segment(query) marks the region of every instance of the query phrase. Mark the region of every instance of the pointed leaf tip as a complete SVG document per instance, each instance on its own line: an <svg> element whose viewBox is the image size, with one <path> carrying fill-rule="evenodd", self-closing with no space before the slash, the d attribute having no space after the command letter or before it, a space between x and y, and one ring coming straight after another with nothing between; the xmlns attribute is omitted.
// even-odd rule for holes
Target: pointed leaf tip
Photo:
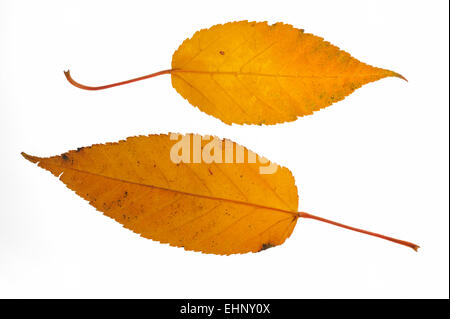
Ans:
<svg viewBox="0 0 450 319"><path fill-rule="evenodd" d="M405 77L398 73L392 71L394 77L397 77L404 80L404 81L409 82Z"/></svg>
<svg viewBox="0 0 450 319"><path fill-rule="evenodd" d="M26 154L25 152L21 152L21 154L24 158L33 163L35 163L39 162L40 158Z"/></svg>

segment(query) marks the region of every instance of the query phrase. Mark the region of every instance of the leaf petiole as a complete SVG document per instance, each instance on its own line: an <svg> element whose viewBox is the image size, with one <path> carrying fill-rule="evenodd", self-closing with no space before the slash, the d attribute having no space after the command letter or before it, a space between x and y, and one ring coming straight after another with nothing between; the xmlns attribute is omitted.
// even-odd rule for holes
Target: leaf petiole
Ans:
<svg viewBox="0 0 450 319"><path fill-rule="evenodd" d="M298 215L300 217L313 219L340 227L354 231L366 234L372 236L384 239L395 243L409 247L415 250L416 252L420 246L419 246L410 242L401 240L387 236L372 232L353 227L349 226L336 222L304 212L299 212Z"/></svg>
<svg viewBox="0 0 450 319"><path fill-rule="evenodd" d="M135 82L154 77L165 74L169 74L173 71L175 71L173 69L169 69L147 75L132 79L124 81L106 85L102 86L87 86L79 83L74 80L73 79L70 74L70 70L64 71L66 78L72 85L81 89L88 90L101 90L110 88Z"/></svg>

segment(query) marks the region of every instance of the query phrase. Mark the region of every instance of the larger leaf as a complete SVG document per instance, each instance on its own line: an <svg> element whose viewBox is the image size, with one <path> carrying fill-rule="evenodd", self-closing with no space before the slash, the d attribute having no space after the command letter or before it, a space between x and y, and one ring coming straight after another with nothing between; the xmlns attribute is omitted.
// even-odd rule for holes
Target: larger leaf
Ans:
<svg viewBox="0 0 450 319"><path fill-rule="evenodd" d="M273 124L296 120L298 117L310 114L343 99L364 84L387 77L403 77L395 72L365 64L317 36L307 33L290 25L281 23L269 25L265 22L252 22L242 21L218 25L196 32L192 38L185 40L174 54L172 60L172 69L116 84L99 87L88 87L75 82L66 71L66 75L71 83L81 88L93 90L111 87L166 73L171 73L173 87L194 106L228 124Z"/></svg>
<svg viewBox="0 0 450 319"><path fill-rule="evenodd" d="M166 135L153 135L129 138L125 141L96 145L71 151L58 156L43 158L23 154L25 158L49 171L98 210L144 237L187 249L206 253L225 254L256 252L282 244L291 234L299 217L313 218L351 229L380 237L417 249L417 245L339 224L305 213L297 213L298 197L294 179L289 170L261 159L254 161L256 154L230 141L202 139L199 135L188 135L183 138L190 141L189 155L184 157L184 161L174 161L174 148L179 142ZM204 157L213 153L214 161ZM198 148L202 153L199 157Z"/></svg>

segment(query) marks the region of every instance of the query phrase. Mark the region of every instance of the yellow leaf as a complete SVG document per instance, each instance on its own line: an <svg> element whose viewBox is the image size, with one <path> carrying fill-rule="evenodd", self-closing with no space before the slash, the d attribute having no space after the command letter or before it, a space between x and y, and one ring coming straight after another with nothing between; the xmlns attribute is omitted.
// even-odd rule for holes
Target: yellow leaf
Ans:
<svg viewBox="0 0 450 319"><path fill-rule="evenodd" d="M49 171L98 210L144 237L175 246L206 253L225 254L256 252L282 244L291 234L299 217L312 218L361 232L368 233L305 213L297 212L298 198L294 178L289 170L271 163L234 142L190 134L185 136L171 135L155 135L135 137L116 143L99 144L71 151L58 156L43 158L22 154L28 160ZM417 249L416 245L381 235L369 233L410 247Z"/></svg>
<svg viewBox="0 0 450 319"><path fill-rule="evenodd" d="M192 38L185 40L174 54L172 60L172 69L131 80L101 87L88 87L75 82L67 70L66 75L71 83L83 89L96 90L128 83L162 74L171 74L173 87L194 106L228 124L273 124L296 120L300 116L308 115L344 98L362 85L390 76L404 78L396 72L370 66L361 62L317 36L306 33L287 24L279 23L270 26L265 22L252 22L242 21L218 25L196 32Z"/></svg>

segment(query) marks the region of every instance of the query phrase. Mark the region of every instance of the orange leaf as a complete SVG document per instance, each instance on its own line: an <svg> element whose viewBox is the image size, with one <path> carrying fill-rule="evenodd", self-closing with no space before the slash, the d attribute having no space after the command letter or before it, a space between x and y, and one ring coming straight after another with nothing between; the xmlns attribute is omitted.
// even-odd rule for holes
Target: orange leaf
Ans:
<svg viewBox="0 0 450 319"><path fill-rule="evenodd" d="M242 21L218 25L196 32L192 38L185 40L174 54L172 60L172 69L115 84L98 87L89 87L75 82L70 76L69 71L65 72L67 79L77 87L90 90L97 90L128 83L163 74L171 74L173 87L194 106L228 124L273 124L296 120L300 116L308 115L344 98L362 85L390 76L404 78L396 72L370 66L359 61L335 46L314 35L306 33L287 24L279 23L270 26L265 22L252 22Z"/></svg>
<svg viewBox="0 0 450 319"><path fill-rule="evenodd" d="M225 254L256 252L282 244L291 234L299 217L312 218L396 242L417 249L414 244L350 227L297 211L298 199L294 178L289 170L271 163L233 142L227 140L211 139L193 134L182 136L180 141L168 135L155 135L135 137L116 143L99 144L67 152L59 156L43 158L22 154L26 159L49 171L98 210L142 236L178 247L206 253Z"/></svg>

